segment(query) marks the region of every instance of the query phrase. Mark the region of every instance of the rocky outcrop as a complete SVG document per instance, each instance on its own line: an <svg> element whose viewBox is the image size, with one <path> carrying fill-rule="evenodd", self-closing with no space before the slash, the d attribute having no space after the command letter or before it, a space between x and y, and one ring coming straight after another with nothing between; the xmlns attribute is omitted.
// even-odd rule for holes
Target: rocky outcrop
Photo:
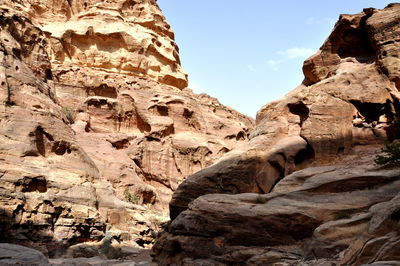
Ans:
<svg viewBox="0 0 400 266"><path fill-rule="evenodd" d="M298 171L286 177L276 185L270 193L264 194L246 193L234 195L212 194L202 196L190 203L188 210L184 211L172 222L161 236L153 249L157 261L164 265L201 265L206 262L210 265L227 265L238 263L245 265L272 265L279 262L288 265L318 265L319 261L325 260L326 265L359 265L376 261L398 260L399 223L398 216L399 206L400 177L398 168L384 170L365 164L355 167L350 162L341 165L313 167ZM370 152L368 156L371 161L374 153Z"/></svg>
<svg viewBox="0 0 400 266"><path fill-rule="evenodd" d="M156 261L163 265L228 265L236 263L243 265L333 265L357 265L382 261L398 261L398 226L399 168L381 169L374 165L374 159L384 141L399 138L399 110L398 65L397 58L400 51L398 36L400 4L392 4L382 10L368 9L357 15L341 15L331 34L317 53L305 61L303 68L305 79L301 85L278 101L267 104L258 112L256 128L251 132L249 142L226 154L213 165L194 174L183 182L174 193L170 206L171 222L160 236L153 249Z"/></svg>
<svg viewBox="0 0 400 266"><path fill-rule="evenodd" d="M223 105L209 95L195 95L187 86L187 76L181 68L173 33L154 0L123 1L4 1L0 4L0 61L1 102L0 117L0 209L1 241L33 246L51 257L73 252L75 247L89 241L101 244L108 232L116 242L144 247L152 242L156 228L167 218L166 207L173 192L186 177L210 165L239 143L244 143L253 124L252 120Z"/></svg>
<svg viewBox="0 0 400 266"><path fill-rule="evenodd" d="M80 266L85 265L89 266L102 265L117 265L121 266L144 265L152 265L150 256L144 256L136 254L136 256L129 258L124 257L124 260L112 259L105 259L99 256L88 258L83 257L73 258L68 258L48 259L40 252L36 250L19 245L0 243L0 264L3 266L12 266L16 265L27 266L47 266L51 265L54 266L58 265L71 266Z"/></svg>
<svg viewBox="0 0 400 266"><path fill-rule="evenodd" d="M84 80L71 79L79 68L79 74L84 73L88 82L101 82L101 77L108 73L124 74L128 76L134 76L150 78L163 84L167 84L182 89L188 86L187 76L182 70L178 53L178 48L174 41L174 34L154 0L147 1L141 0L88 1L59 1L49 0L47 1L29 1L23 2L27 11L27 16L47 34L50 43L49 52L53 66L54 78L62 84L71 85L85 86ZM101 74L98 80L94 80L90 77L95 73ZM64 90L72 89L68 85ZM76 81L71 84L71 80Z"/></svg>
<svg viewBox="0 0 400 266"><path fill-rule="evenodd" d="M309 152L309 148L307 142L299 136L292 136L280 139L272 149L267 151L262 149L263 145L267 147L273 144L270 139L266 137L256 144L258 146L244 146L233 151L225 156L217 163L196 173L180 185L174 194L170 206L170 215L172 219L176 218L180 212L186 209L189 202L198 197L205 194L218 193L224 193L233 194L250 192L253 193L268 193L277 181L285 175L295 170L296 166L296 155Z"/></svg>
<svg viewBox="0 0 400 266"><path fill-rule="evenodd" d="M205 95L195 95L187 88L187 76L182 70L173 32L163 16L155 1L130 1L99 1L74 1L71 5L67 0L60 5L59 1L37 1L26 5L28 15L47 35L49 43L47 51L51 58L53 81L58 98L66 113L71 117L77 140L98 167L101 176L112 184L120 198L124 198L124 192L134 194L140 203L166 205L169 201L171 193L183 179L209 165L236 145L236 141L245 141L253 122L248 118L220 104L217 100Z"/></svg>
<svg viewBox="0 0 400 266"><path fill-rule="evenodd" d="M236 184L231 174L246 168L239 176L242 183L255 183L254 179L264 180L257 183L268 182L270 187L261 187L260 192L268 192L277 181L289 173L311 164L331 163L336 157L351 153L353 146L380 143L387 139L399 138L399 104L400 94L396 86L395 78L387 75L381 65L383 50L376 44L393 36L390 26L387 31L381 30L379 35L372 34L369 30L383 23L398 26L398 15L399 5L392 5L381 11L367 9L363 13L355 15L342 15L330 36L317 54L306 60L304 64L305 82L280 100L265 105L257 114L257 125L250 135L250 141L243 147L227 154L215 165L196 174L181 185L174 195L170 205L173 219L180 210L187 208L187 204L202 193L194 194L190 189L193 184L203 187L196 191L204 190L224 193L255 192L255 189ZM317 79L315 75L329 68L328 74ZM360 51L371 49L374 53L361 56ZM385 22L375 19L375 15L385 15ZM399 45L391 47L392 53L399 52ZM214 186L207 185L210 179L217 179ZM281 150L283 144L292 147L289 152L285 149ZM220 183L232 189L221 189ZM358 38L362 38L358 42L363 48L356 46ZM396 43L397 37L393 37L391 42ZM335 58L329 61L322 58ZM290 142L296 139L295 144ZM364 42L365 37L369 42Z"/></svg>
<svg viewBox="0 0 400 266"><path fill-rule="evenodd" d="M35 245L35 239L39 238L46 241L54 240L61 243L72 237L73 233L78 238L86 237L90 239L100 238L105 228L104 219L96 219L99 214L97 208L98 203L94 184L99 177L99 172L92 161L78 144L75 139L73 130L65 123L67 120L60 107L53 88L46 81L46 73L52 70L45 50L44 35L26 19L3 9L1 17L2 30L0 43L2 68L0 73L1 83L0 143L1 173L0 183L1 203L1 240Z"/></svg>
<svg viewBox="0 0 400 266"><path fill-rule="evenodd" d="M45 266L50 265L47 258L43 254L36 250L21 246L17 245L10 244L6 244L0 243L0 261L1 265L5 265L5 266L9 265L36 266Z"/></svg>

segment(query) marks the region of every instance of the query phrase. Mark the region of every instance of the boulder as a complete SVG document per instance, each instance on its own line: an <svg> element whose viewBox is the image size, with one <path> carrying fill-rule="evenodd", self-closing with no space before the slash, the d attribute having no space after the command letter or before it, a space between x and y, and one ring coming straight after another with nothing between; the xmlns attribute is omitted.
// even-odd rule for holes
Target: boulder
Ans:
<svg viewBox="0 0 400 266"><path fill-rule="evenodd" d="M50 265L48 259L40 252L36 250L22 246L18 245L4 243L0 243L0 264L5 266L7 265L12 266L10 265L33 266L45 266Z"/></svg>
<svg viewBox="0 0 400 266"><path fill-rule="evenodd" d="M153 249L155 261L163 265L371 265L395 265L399 260L399 211L400 171L398 166L379 167L373 163L384 142L400 138L399 124L400 116L397 56L400 50L398 39L400 4L391 4L383 9L364 9L361 13L353 15L341 15L332 32L317 53L306 60L303 67L305 79L299 86L279 100L267 104L258 112L255 129L250 132L249 141L227 153L215 163L187 178L174 192L170 205L171 221L160 235Z"/></svg>
<svg viewBox="0 0 400 266"><path fill-rule="evenodd" d="M236 185L234 180L238 179L244 183L253 183L256 178L258 184L273 183L277 180L294 171L308 166L329 164L352 153L358 146L381 144L386 140L392 140L400 137L399 122L400 94L396 85L396 79L385 70L382 61L387 53L384 45L377 45L386 41L395 43L395 36L389 31L398 25L397 15L400 5L393 4L382 10L368 9L358 15L341 15L331 34L316 54L305 61L303 69L305 77L303 83L279 100L267 104L258 111L255 128L250 134L249 142L225 155L213 165L191 176L180 185L174 194L170 206L171 218L175 218L181 211L185 210L191 201L201 195L212 193L242 193L246 192L267 193L272 189L272 185L262 187ZM296 152L290 159L282 151L274 154L287 137L294 138L302 138L306 146L298 149L296 144L292 144ZM221 183L211 180L229 180L224 182L232 182L232 189L221 189ZM391 25L378 33L372 30L383 25ZM400 49L398 45L390 45L392 53Z"/></svg>
<svg viewBox="0 0 400 266"><path fill-rule="evenodd" d="M239 262L248 265L258 265L275 262L297 264L305 260L330 260L341 265L358 265L379 260L399 260L398 253L398 200L400 188L400 177L398 169L384 170L362 166L358 167L339 165L335 167L326 167L310 168L298 171L282 179L269 194L244 193L231 195L221 194L209 194L199 197L190 203L187 210L180 213L168 226L158 239L153 249L156 263L164 264L189 265L184 263L184 258L201 259L218 262L225 265ZM308 265L318 265L314 262Z"/></svg>

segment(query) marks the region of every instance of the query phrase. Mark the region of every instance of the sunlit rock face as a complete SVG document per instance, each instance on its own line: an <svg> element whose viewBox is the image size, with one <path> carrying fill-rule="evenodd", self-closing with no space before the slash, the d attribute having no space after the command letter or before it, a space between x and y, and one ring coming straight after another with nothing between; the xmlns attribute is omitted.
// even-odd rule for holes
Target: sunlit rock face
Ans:
<svg viewBox="0 0 400 266"><path fill-rule="evenodd" d="M374 164L374 159L385 141L400 138L399 54L400 4L392 4L382 10L369 8L356 15L341 15L332 32L319 51L304 62L303 70L305 78L302 84L279 100L266 104L257 114L256 125L247 143L229 152L213 165L194 174L184 181L175 192L170 203L170 212L172 221L161 235L153 249L156 261L162 264L193 265L222 265L238 263L245 265L274 265L279 262L286 265L357 265L382 261L399 261L399 214L400 168L396 167L382 169Z"/></svg>
<svg viewBox="0 0 400 266"><path fill-rule="evenodd" d="M221 156L247 140L254 121L223 105L208 95L195 95L187 86L187 76L182 69L173 33L155 1L34 1L30 0L16 1L3 0L0 5L0 57L1 61L0 160L1 240L33 246L52 257L64 254L81 255L77 250L91 250L95 247L84 249L76 244L100 241L108 232L124 244L144 246L151 244L156 229L168 216L167 205L173 192L186 177L212 164Z"/></svg>
<svg viewBox="0 0 400 266"><path fill-rule="evenodd" d="M163 84L171 85L181 89L187 87L187 76L181 68L177 45L174 41L174 33L166 21L155 1L116 0L112 1L50 1L27 1L27 16L48 35L48 39L50 43L49 52L53 66L54 75L60 82L72 85L85 85L83 80L76 80L74 84L69 84L72 68L79 68L81 72L86 72L90 79L90 72L95 71L99 74L109 74L113 73L150 78Z"/></svg>

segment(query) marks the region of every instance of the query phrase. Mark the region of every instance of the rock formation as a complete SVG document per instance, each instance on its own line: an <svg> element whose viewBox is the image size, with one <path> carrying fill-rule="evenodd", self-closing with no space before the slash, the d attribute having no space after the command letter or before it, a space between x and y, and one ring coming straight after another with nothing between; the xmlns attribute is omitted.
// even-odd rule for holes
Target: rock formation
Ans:
<svg viewBox="0 0 400 266"><path fill-rule="evenodd" d="M257 114L256 128L251 132L249 142L224 155L219 161L187 178L174 193L170 206L171 221L160 235L153 249L155 260L162 265L358 265L372 263L383 265L395 265L388 261L400 261L399 235L400 185L400 171L398 167L382 168L374 165L374 158L385 140L400 138L400 89L399 56L400 4L392 4L381 10L369 8L356 15L341 15L331 34L317 53L304 62L303 70L305 78L301 85L278 101L267 104Z"/></svg>
<svg viewBox="0 0 400 266"><path fill-rule="evenodd" d="M173 33L162 14L155 0L118 0L104 1L2 0L0 6L0 80L1 84L0 101L0 238L2 242L12 242L32 246L51 256L59 256L66 252L65 248L75 245L67 251L73 254L83 250L82 243L96 241L100 253L107 231L111 241L142 246L151 243L156 228L165 218L171 194L186 177L210 165L238 144L246 141L254 121L219 103L207 95L197 95L187 88L187 76L182 69Z"/></svg>
<svg viewBox="0 0 400 266"><path fill-rule="evenodd" d="M9 266L16 265L29 266L27 265L34 266L39 266L41 265L46 266L50 265L48 260L43 254L36 250L21 246L17 245L10 244L6 244L0 243L0 261L1 265Z"/></svg>

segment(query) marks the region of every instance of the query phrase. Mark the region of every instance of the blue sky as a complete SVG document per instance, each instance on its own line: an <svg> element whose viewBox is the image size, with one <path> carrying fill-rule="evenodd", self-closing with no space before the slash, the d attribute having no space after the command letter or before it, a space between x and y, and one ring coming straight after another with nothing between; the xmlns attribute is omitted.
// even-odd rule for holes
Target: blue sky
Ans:
<svg viewBox="0 0 400 266"><path fill-rule="evenodd" d="M256 112L265 104L281 97L301 83L303 79L302 66L304 60L318 50L331 31L340 14L345 13L349 14L361 12L363 8L370 7L383 8L392 1L376 0L347 0L325 1L310 0L298 1L293 0L279 1L257 0L158 0L159 5L175 33L177 43L180 49L180 55L183 67L189 75L190 87L197 93L206 93L219 99L221 103L232 107L238 111L250 116L255 117Z"/></svg>

